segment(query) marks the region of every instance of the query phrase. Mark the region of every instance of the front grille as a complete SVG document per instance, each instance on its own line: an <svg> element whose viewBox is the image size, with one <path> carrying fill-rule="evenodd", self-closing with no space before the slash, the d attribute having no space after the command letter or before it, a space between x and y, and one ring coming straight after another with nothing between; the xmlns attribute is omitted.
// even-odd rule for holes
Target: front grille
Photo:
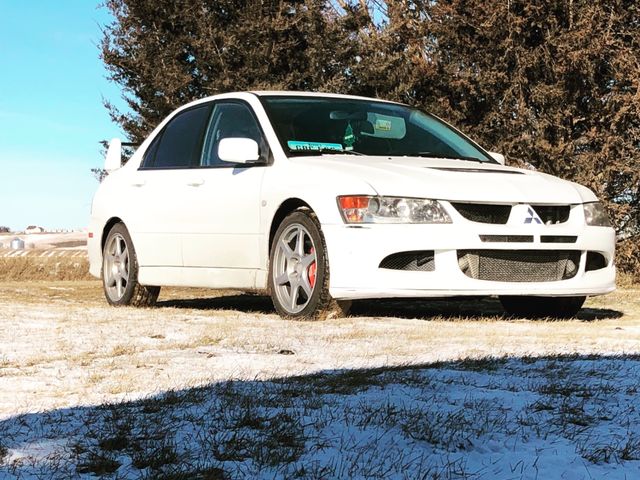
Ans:
<svg viewBox="0 0 640 480"><path fill-rule="evenodd" d="M560 250L458 250L458 263L462 272L469 277L480 280L511 282L544 282L564 280L572 278L577 274L581 251Z"/></svg>
<svg viewBox="0 0 640 480"><path fill-rule="evenodd" d="M512 206L508 205L484 204L452 202L451 205L466 219L475 222L493 224L506 224L509 218Z"/></svg>
<svg viewBox="0 0 640 480"><path fill-rule="evenodd" d="M379 266L381 268L396 270L415 271L435 271L434 251L410 251L408 252L400 252L388 256L383 259Z"/></svg>
<svg viewBox="0 0 640 480"><path fill-rule="evenodd" d="M555 224L564 223L568 220L570 213L570 205L531 205L544 224Z"/></svg>

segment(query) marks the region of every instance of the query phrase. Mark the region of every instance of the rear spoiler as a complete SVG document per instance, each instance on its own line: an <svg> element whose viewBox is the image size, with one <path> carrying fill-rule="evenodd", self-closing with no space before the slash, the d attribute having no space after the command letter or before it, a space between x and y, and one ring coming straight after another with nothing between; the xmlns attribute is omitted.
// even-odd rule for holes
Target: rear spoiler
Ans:
<svg viewBox="0 0 640 480"><path fill-rule="evenodd" d="M137 148L141 145L139 143L123 142L118 138L113 138L109 143L108 149L105 158L104 170L107 172L111 172L118 169L122 166L122 148Z"/></svg>

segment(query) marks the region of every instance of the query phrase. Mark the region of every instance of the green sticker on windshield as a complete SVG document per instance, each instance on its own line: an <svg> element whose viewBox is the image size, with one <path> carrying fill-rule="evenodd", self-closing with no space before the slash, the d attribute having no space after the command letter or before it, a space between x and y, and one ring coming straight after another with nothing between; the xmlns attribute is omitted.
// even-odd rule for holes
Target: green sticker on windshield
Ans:
<svg viewBox="0 0 640 480"><path fill-rule="evenodd" d="M345 131L343 142L345 146L345 150L352 150L356 139L350 122L349 122Z"/></svg>

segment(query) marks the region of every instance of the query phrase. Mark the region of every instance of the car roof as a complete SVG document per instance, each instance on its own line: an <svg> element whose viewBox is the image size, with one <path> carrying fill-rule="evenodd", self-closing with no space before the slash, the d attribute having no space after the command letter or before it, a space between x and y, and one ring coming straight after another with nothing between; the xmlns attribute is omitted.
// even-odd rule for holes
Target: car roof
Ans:
<svg viewBox="0 0 640 480"><path fill-rule="evenodd" d="M227 99L240 99L252 95L259 97L277 96L290 97L326 98L347 99L366 101L372 101L386 103L390 104L408 106L402 103L368 97L332 93L318 92L284 91L237 91L223 93L201 98L187 103L174 110L165 120L169 119L178 113L186 109L212 101Z"/></svg>
<svg viewBox="0 0 640 480"><path fill-rule="evenodd" d="M325 92L314 92L292 91L279 91L257 90L248 92L260 97L265 96L279 96L296 97L294 96L305 97L330 98L348 99L372 101L372 100L381 102L397 104L401 104L403 103L369 97Z"/></svg>

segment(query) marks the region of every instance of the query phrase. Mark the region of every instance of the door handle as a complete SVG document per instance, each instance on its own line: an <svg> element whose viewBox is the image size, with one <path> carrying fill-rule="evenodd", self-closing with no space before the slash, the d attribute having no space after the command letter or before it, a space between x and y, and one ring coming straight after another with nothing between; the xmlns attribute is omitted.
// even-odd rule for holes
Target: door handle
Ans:
<svg viewBox="0 0 640 480"><path fill-rule="evenodd" d="M146 181L143 179L136 179L131 182L131 185L135 187L141 187L145 185Z"/></svg>
<svg viewBox="0 0 640 480"><path fill-rule="evenodd" d="M193 179L189 181L188 181L187 185L189 186L196 187L203 185L205 183L204 179L198 178L197 179Z"/></svg>

